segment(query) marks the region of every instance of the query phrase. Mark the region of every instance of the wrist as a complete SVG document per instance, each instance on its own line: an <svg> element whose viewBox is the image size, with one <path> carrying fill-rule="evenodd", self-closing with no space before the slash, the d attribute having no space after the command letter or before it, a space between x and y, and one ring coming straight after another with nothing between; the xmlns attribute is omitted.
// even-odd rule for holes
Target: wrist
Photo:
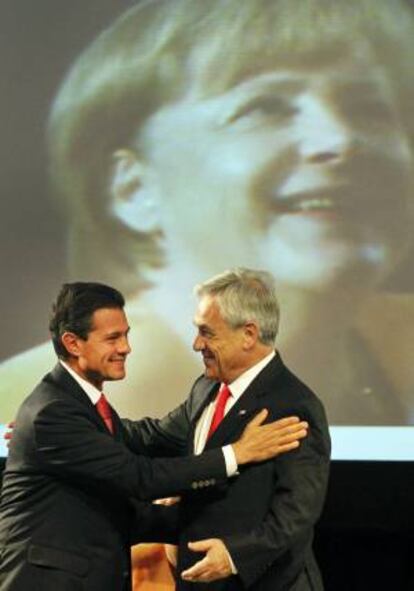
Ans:
<svg viewBox="0 0 414 591"><path fill-rule="evenodd" d="M237 464L239 466L248 462L245 451L240 443L241 442L237 442L232 444L232 447Z"/></svg>

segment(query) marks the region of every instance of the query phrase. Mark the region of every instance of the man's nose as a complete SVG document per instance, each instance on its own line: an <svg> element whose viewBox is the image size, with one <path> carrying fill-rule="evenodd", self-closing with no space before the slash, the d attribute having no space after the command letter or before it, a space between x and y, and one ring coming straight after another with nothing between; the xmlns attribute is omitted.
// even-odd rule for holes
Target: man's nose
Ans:
<svg viewBox="0 0 414 591"><path fill-rule="evenodd" d="M199 335L197 335L194 340L193 343L193 350L197 352L202 350L204 347L204 343L202 337Z"/></svg>
<svg viewBox="0 0 414 591"><path fill-rule="evenodd" d="M298 121L299 150L302 157L309 163L316 164L333 163L346 157L354 140L354 134L349 124L335 109L334 105L325 100L310 95L301 97L302 104Z"/></svg>
<svg viewBox="0 0 414 591"><path fill-rule="evenodd" d="M128 338L124 337L118 341L118 352L126 355L130 353L131 349Z"/></svg>

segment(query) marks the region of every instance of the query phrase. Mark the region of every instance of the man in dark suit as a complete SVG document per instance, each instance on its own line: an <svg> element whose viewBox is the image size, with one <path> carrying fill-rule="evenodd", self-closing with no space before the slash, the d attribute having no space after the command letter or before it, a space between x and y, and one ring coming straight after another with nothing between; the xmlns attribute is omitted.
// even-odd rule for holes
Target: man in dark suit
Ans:
<svg viewBox="0 0 414 591"><path fill-rule="evenodd" d="M245 435L234 445L208 452L197 458L152 459L132 453L125 445L127 438L123 425L102 394L103 381L122 379L125 375L125 360L130 351L128 339L129 326L123 309L124 300L121 294L110 287L94 283L64 284L54 307L50 328L59 363L40 383L22 405L17 417L3 483L0 511L0 591L82 591L118 591L130 589L130 544L138 538L145 538L146 524L145 517L148 512L159 538L169 539L171 532L157 530L158 519L166 509L137 503L134 499L149 499L211 486L223 481L245 462L262 459L296 445L304 431L294 418L276 426L261 425L263 413L252 421Z"/></svg>
<svg viewBox="0 0 414 591"><path fill-rule="evenodd" d="M209 589L235 591L250 588L273 591L292 590L298 591L321 590L323 585L312 551L313 527L321 512L327 486L330 450L330 439L324 410L316 395L286 367L274 346L278 328L279 312L272 276L268 273L239 269L218 276L198 287L199 303L195 319L198 332L193 347L202 354L206 373L197 380L187 401L161 421L146 420L140 424L126 424L128 430L154 454L175 446L176 453L197 453L230 443L238 438L250 418L261 408L269 408L269 420L295 413L304 418L310 427L308 436L299 448L283 456L250 466L243 466L237 479L227 481L214 488L184 494L178 506L181 523L178 554L177 581L178 589L188 589L196 582L210 583ZM224 419L214 428L218 407L222 406L224 386L228 386L230 395L224 403Z"/></svg>

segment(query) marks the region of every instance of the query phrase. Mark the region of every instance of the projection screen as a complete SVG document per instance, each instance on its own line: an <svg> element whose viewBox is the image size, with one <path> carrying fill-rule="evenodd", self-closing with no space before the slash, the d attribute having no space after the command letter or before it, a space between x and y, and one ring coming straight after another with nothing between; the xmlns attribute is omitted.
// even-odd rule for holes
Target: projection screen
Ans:
<svg viewBox="0 0 414 591"><path fill-rule="evenodd" d="M201 358L192 351L195 284L229 268L239 266L266 269L276 276L281 308L281 328L277 346L285 362L320 396L327 410L333 437L334 459L414 460L414 298L413 294L414 144L414 5L409 0L153 0L142 2L111 0L2 0L0 17L3 69L1 104L2 115L1 206L3 340L1 344L0 423L12 420L20 403L56 361L47 333L49 308L62 282L78 280L104 281L126 294L132 346L126 381L108 384L108 394L122 417L161 416L182 401L202 369Z"/></svg>

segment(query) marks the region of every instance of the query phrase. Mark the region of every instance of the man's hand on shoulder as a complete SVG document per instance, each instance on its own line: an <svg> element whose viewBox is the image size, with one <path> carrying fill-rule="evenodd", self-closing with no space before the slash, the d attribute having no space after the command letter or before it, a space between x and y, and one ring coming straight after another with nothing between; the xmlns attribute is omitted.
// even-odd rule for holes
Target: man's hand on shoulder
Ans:
<svg viewBox="0 0 414 591"><path fill-rule="evenodd" d="M263 424L268 414L267 410L263 409L248 423L240 439L235 443L232 446L236 459L238 465L254 462L264 461L297 448L300 444L300 440L307 436L308 423L304 421L300 421L299 417L289 417L278 420L271 423Z"/></svg>
<svg viewBox="0 0 414 591"><path fill-rule="evenodd" d="M6 427L9 429L4 432L4 439L6 440L7 444L8 447L10 443L10 441L12 438L13 429L15 425L14 421L7 423Z"/></svg>

